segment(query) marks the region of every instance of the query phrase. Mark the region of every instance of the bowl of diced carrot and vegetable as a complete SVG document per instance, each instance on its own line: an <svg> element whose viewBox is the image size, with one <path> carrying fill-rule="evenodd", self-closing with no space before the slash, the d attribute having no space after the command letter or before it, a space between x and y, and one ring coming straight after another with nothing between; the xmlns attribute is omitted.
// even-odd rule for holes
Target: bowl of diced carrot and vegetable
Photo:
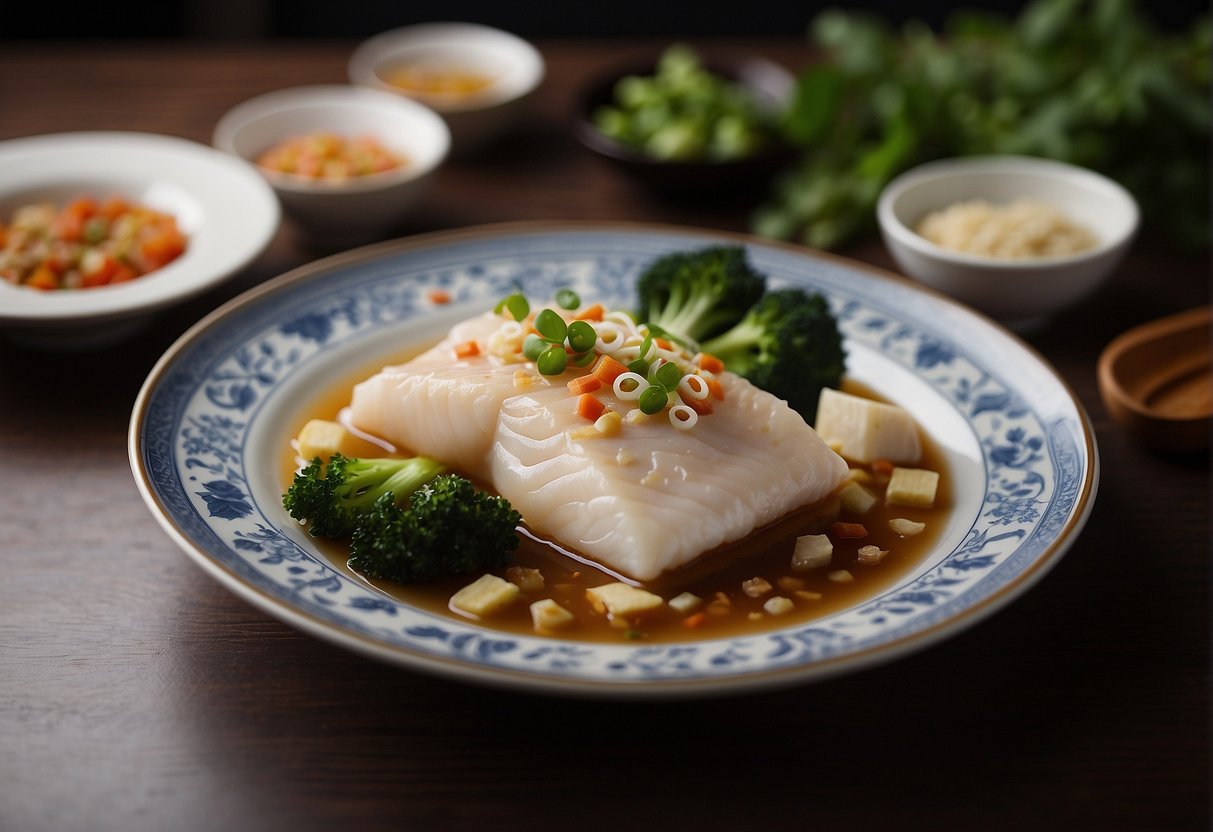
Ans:
<svg viewBox="0 0 1213 832"><path fill-rule="evenodd" d="M238 272L262 252L277 230L280 212L274 194L253 169L213 149L178 138L143 133L83 132L32 137L0 142L0 331L48 346L71 348L117 338L158 310L199 294Z"/></svg>
<svg viewBox="0 0 1213 832"><path fill-rule="evenodd" d="M450 150L450 133L442 118L423 104L386 92L349 85L318 85L277 90L243 102L226 113L215 127L213 142L217 148L255 165L276 193L284 209L302 233L302 242L323 248L364 243L399 231L407 217L416 211L433 178Z"/></svg>

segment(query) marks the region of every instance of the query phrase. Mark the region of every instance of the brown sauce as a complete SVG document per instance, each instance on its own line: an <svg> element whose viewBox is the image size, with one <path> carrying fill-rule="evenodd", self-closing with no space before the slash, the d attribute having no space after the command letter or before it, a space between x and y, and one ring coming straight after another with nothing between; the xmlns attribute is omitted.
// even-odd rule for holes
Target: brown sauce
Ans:
<svg viewBox="0 0 1213 832"><path fill-rule="evenodd" d="M673 642L742 636L802 623L857 605L877 595L923 560L946 522L951 500L944 458L928 437L923 436L923 458L913 466L940 472L940 485L933 508L926 509L884 504L884 478L879 473L867 487L881 497L868 513L858 517L839 509L836 500L798 512L653 583L643 586L668 600L687 591L704 601L696 610L682 614L666 606L635 620L611 622L585 595L588 588L622 580L619 576L530 535L521 534L514 565L542 572L544 589L524 594L509 607L479 623L508 633L535 635L529 604L550 597L575 616L573 622L550 635L563 639L602 642ZM469 617L450 608L450 596L480 575L476 574L414 586L367 579L347 567L348 549L341 541L315 540L318 549L340 570L413 607L467 622ZM302 408L293 424L284 427L281 475L285 492L299 464L291 441L309 419L336 419L349 401L351 387L386 365L404 363L418 350L359 367ZM797 535L826 532L833 520L862 523L869 533L863 539L838 539L831 533L834 551L831 565L806 572L791 571L791 557ZM927 524L923 533L902 539L888 527L889 519L905 518ZM889 552L878 565L866 566L859 563L858 549L871 544ZM791 611L776 616L764 611L764 603L773 596L787 597L795 605ZM350 455L383 456L384 446L360 439ZM771 585L771 591L753 598L743 590L743 583L760 577ZM842 386L846 392L881 400L875 391L848 381ZM850 574L851 581L837 581L841 569ZM505 568L494 573L507 578Z"/></svg>

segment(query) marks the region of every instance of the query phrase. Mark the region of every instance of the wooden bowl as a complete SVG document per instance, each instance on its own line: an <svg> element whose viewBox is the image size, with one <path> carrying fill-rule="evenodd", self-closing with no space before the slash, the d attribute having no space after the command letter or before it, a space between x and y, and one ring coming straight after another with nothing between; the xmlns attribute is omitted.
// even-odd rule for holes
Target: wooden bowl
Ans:
<svg viewBox="0 0 1213 832"><path fill-rule="evenodd" d="M1143 324L1120 335L1107 346L1099 358L1098 375L1102 398L1110 414L1125 426L1146 446L1161 452L1186 453L1208 448L1213 427L1213 353L1210 329L1213 307L1206 306Z"/></svg>

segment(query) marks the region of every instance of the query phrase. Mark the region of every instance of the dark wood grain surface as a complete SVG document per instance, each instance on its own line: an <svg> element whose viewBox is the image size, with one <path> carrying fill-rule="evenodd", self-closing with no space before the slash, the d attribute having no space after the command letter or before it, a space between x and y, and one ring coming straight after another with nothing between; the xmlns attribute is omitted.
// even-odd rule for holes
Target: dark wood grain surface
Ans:
<svg viewBox="0 0 1213 832"><path fill-rule="evenodd" d="M126 434L133 398L154 361L188 325L226 298L317 256L285 226L265 256L222 288L166 313L131 342L87 353L56 354L0 343L0 830L476 829L1206 829L1209 825L1209 473L1207 456L1161 457L1144 451L1109 418L1099 399L1094 365L1103 346L1128 326L1208 301L1209 264L1143 240L1104 292L1027 337L1077 393L1094 422L1103 467L1098 497L1085 531L1053 573L1009 607L955 638L890 664L815 685L748 697L649 704L573 701L471 687L377 664L301 634L239 600L190 563L154 521L135 490L127 460ZM0 43L0 139L80 129L150 130L205 142L223 111L254 94L297 84L342 82L351 43L31 45ZM749 204L680 204L655 199L588 156L570 137L575 91L603 67L657 50L659 43L541 42L550 70L529 124L485 157L452 163L440 173L425 213L398 234L520 219L629 219L745 231ZM794 41L712 44L722 52L765 54L796 70L810 56ZM842 253L884 267L890 261L871 238Z"/></svg>

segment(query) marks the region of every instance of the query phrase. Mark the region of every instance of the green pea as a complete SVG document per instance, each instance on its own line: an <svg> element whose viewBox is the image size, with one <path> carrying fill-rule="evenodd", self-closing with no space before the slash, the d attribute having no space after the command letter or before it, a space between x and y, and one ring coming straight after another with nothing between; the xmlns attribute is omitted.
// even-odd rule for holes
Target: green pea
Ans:
<svg viewBox="0 0 1213 832"><path fill-rule="evenodd" d="M563 319L553 310L546 308L539 312L534 321L535 328L547 341L554 343L563 343L567 333L567 326Z"/></svg>
<svg viewBox="0 0 1213 832"><path fill-rule="evenodd" d="M559 375L566 370L568 362L568 355L562 346L550 346L537 357L536 366L540 373L547 376Z"/></svg>
<svg viewBox="0 0 1213 832"><path fill-rule="evenodd" d="M569 324L567 328L568 343L575 352L582 353L592 351L597 341L597 333L589 322L577 320Z"/></svg>
<svg viewBox="0 0 1213 832"><path fill-rule="evenodd" d="M549 345L543 338L536 334L532 333L527 335L523 342L523 354L529 361L537 361L540 355L547 349Z"/></svg>
<svg viewBox="0 0 1213 832"><path fill-rule="evenodd" d="M656 385L651 385L644 390L640 395L637 401L638 406L644 414L652 415L661 412L665 407L668 402L668 394L663 387Z"/></svg>
<svg viewBox="0 0 1213 832"><path fill-rule="evenodd" d="M557 304L562 308L568 310L573 310L578 308L581 303L578 293L571 289L566 288L558 291L555 296Z"/></svg>

